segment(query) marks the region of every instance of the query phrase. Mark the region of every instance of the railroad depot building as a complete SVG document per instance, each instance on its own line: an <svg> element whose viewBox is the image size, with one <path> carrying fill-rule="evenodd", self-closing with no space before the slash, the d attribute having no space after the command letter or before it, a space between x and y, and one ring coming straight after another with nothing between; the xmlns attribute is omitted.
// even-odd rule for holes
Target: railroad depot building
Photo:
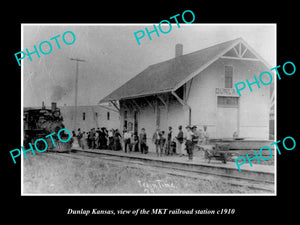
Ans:
<svg viewBox="0 0 300 225"><path fill-rule="evenodd" d="M252 93L247 86L242 92L240 98L233 84L248 79L250 83L254 82L254 75L258 77L261 72L270 70L270 66L241 38L239 38L208 47L204 49L183 55L183 47L180 43L176 45L174 58L150 66L104 98L99 103L110 102L116 107L120 114L120 127L140 132L140 128L145 128L149 139L158 127L166 132L171 125L176 135L179 125L185 126L189 124L207 128L210 138L232 138L235 131L238 136L247 139L265 140L269 139L269 121L271 92L270 85L258 88L256 84L252 85Z"/></svg>

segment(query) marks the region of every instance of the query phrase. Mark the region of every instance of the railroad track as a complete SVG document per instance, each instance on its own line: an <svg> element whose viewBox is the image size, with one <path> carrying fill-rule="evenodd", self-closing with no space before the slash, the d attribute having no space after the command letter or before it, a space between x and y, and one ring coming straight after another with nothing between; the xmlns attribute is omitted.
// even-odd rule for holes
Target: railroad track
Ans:
<svg viewBox="0 0 300 225"><path fill-rule="evenodd" d="M218 173L202 171L196 170L188 167L186 168L179 167L176 163L158 163L154 160L148 160L145 158L136 158L126 157L121 155L117 155L103 154L95 152L89 152L78 150L76 148L75 152L65 153L60 153L54 154L50 153L46 155L57 157L64 157L71 158L77 160L89 159L98 160L96 159L104 160L110 163L116 164L122 166L126 166L132 168L138 168L147 169L148 171L161 172L168 174L172 176L182 177L186 177L199 180L218 180L229 184L234 186L245 187L255 191L256 190L261 191L267 194L274 193L274 182L265 180L258 180L240 177L236 177L229 174L226 175Z"/></svg>

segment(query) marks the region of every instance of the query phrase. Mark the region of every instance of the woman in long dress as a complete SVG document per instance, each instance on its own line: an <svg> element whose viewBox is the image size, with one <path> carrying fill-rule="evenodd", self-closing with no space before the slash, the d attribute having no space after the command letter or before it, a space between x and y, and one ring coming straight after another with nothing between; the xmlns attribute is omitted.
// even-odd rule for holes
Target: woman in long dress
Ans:
<svg viewBox="0 0 300 225"><path fill-rule="evenodd" d="M121 135L117 129L116 129L114 134L113 141L114 142L113 145L113 150L117 151L122 150L121 141Z"/></svg>
<svg viewBox="0 0 300 225"><path fill-rule="evenodd" d="M74 132L76 131L72 131L72 147L74 148L75 147L79 147L79 145L76 133Z"/></svg>

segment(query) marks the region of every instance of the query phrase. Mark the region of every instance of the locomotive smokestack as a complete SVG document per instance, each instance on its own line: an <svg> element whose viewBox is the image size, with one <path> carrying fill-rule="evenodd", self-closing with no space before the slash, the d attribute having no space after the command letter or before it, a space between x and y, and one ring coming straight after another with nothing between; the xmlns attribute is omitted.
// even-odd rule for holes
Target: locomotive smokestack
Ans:
<svg viewBox="0 0 300 225"><path fill-rule="evenodd" d="M51 105L51 109L53 113L56 109L56 102L52 102Z"/></svg>

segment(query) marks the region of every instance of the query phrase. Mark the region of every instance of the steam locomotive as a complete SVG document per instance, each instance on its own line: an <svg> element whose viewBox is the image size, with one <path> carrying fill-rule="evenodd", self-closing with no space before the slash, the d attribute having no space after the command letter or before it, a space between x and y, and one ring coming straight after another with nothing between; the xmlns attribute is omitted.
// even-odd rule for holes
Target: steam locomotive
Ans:
<svg viewBox="0 0 300 225"><path fill-rule="evenodd" d="M47 141L48 146L47 151L52 151L67 152L71 151L72 139L68 142L64 143L59 141L56 135L52 136L56 145L55 148L52 142L50 137L46 138L44 137L54 132L57 133L60 129L64 128L63 119L61 115L60 109L56 107L56 103L54 101L51 105L51 109L46 108L43 101L41 108L25 107L24 110L24 145L25 149L29 147L28 143L34 144L35 140L42 138ZM40 149L44 149L46 146L36 146ZM36 144L42 145L46 145L41 141ZM66 136L69 134L62 134L61 137Z"/></svg>

